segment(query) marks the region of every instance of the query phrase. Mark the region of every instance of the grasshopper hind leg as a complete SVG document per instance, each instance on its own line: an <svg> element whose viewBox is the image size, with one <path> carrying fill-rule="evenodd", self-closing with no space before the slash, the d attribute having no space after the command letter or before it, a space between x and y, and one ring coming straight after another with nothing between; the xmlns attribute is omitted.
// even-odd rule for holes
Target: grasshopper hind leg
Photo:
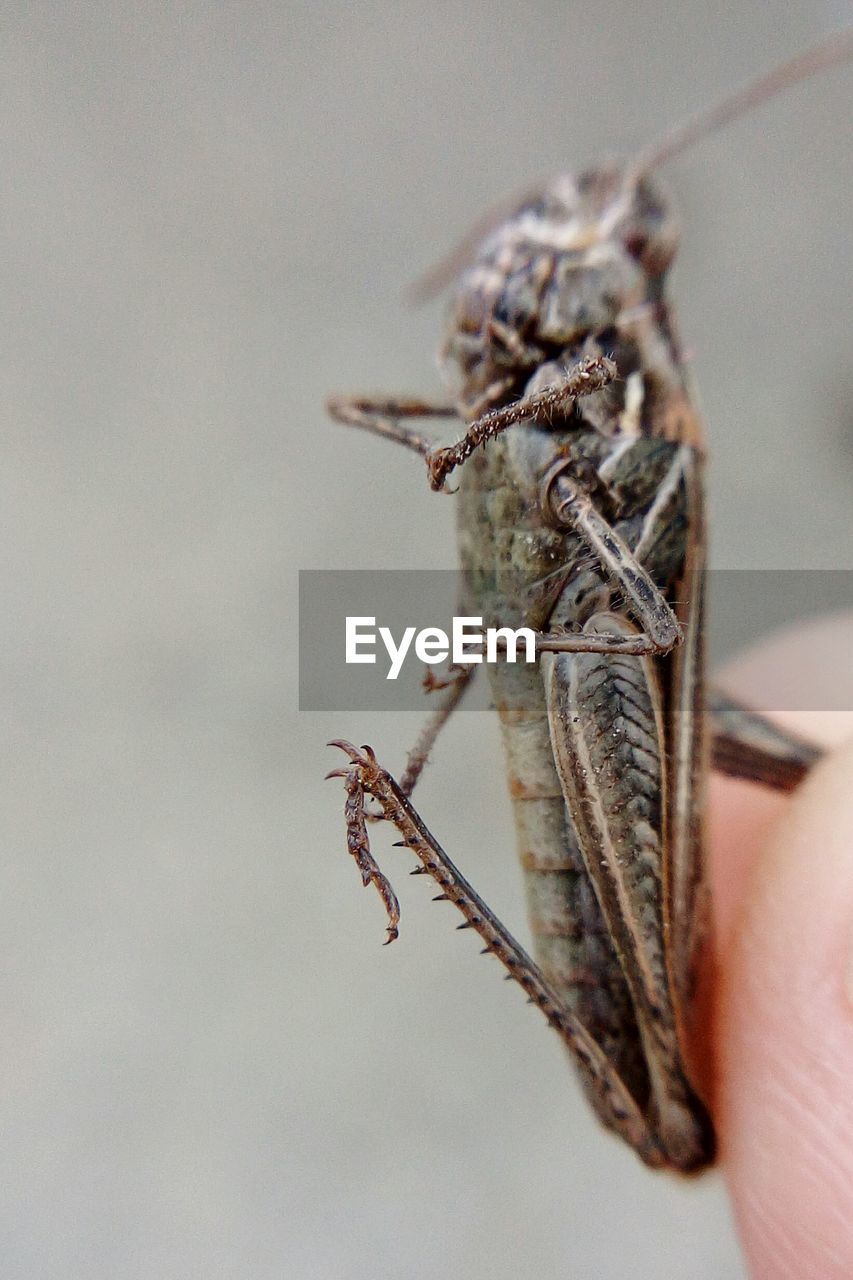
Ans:
<svg viewBox="0 0 853 1280"><path fill-rule="evenodd" d="M799 785L823 754L820 748L781 728L739 702L716 690L710 696L709 705L712 727L712 767L729 776L757 783L782 792L791 792Z"/></svg>
<svg viewBox="0 0 853 1280"><path fill-rule="evenodd" d="M496 955L511 977L524 989L530 1003L535 1004L572 1052L587 1087L596 1100L596 1110L612 1130L624 1139L650 1167L664 1167L671 1163L642 1110L595 1039L579 1019L564 1005L539 968L451 861L392 776L377 761L372 750L337 741L331 744L346 752L350 764L328 775L344 777L347 794L346 813L348 846L357 863L365 885L375 883L389 914L389 941L396 937L399 914L395 895L370 854L363 809L363 796L372 796L380 805L383 817L393 825L422 864L421 869L439 885L438 900L451 901L465 918L459 928L472 928L484 942L484 951Z"/></svg>

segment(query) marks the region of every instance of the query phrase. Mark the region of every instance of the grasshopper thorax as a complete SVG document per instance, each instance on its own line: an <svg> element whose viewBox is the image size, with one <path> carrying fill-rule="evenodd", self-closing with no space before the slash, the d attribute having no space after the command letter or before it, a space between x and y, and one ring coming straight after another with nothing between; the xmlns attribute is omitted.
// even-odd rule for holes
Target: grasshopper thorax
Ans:
<svg viewBox="0 0 853 1280"><path fill-rule="evenodd" d="M588 339L615 337L622 317L661 302L663 278L678 246L677 226L666 201L645 177L632 178L616 167L588 170L577 177L563 176L520 205L513 214L485 237L471 265L461 274L451 306L449 330L441 355L449 375L459 386L461 407L473 414L517 393L535 368L571 350L579 350Z"/></svg>

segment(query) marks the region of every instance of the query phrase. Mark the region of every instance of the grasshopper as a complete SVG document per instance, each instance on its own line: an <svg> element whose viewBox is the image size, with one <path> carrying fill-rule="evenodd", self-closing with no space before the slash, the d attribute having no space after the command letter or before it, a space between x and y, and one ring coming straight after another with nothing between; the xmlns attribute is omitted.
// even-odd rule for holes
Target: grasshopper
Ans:
<svg viewBox="0 0 853 1280"><path fill-rule="evenodd" d="M704 440L664 284L679 238L670 208L649 177L653 170L699 138L794 82L853 56L853 30L817 45L684 125L628 163L559 178L487 220L450 260L421 282L423 294L457 277L441 359L454 391L452 402L334 397L327 405L334 418L403 444L425 458L431 488L440 492L458 469L458 526L466 612L484 616L489 625L533 628L537 637L537 663L490 666L493 700L500 717L536 960L525 952L451 861L411 804L410 795L440 729L461 698L475 666L455 670L398 783L369 749L338 741L349 762L329 775L344 778L347 842L365 883L377 887L389 915L387 942L397 937L399 902L369 850L368 819L386 819L464 918L567 1044L595 1112L651 1166L689 1174L714 1162L715 1136L696 1061L697 981L708 939L703 827L704 783L709 766L787 792L799 785L819 751L720 695L706 695L703 670ZM438 446L415 430L415 419L459 416L468 428L457 444Z"/></svg>

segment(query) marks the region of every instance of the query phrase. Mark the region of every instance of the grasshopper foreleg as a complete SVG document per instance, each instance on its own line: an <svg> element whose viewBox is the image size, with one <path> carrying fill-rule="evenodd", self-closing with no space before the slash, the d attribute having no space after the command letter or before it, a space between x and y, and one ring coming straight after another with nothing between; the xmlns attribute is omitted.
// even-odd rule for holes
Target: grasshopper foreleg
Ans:
<svg viewBox="0 0 853 1280"><path fill-rule="evenodd" d="M617 375L616 365L605 356L592 356L584 359L567 371L562 381L525 396L509 405L482 413L469 426L464 436L455 445L439 446L406 424L402 419L458 416L458 410L452 405L407 397L378 398L350 396L332 396L327 400L326 409L337 422L355 426L405 446L422 456L427 463L431 488L441 491L449 474L469 458L476 448L499 435L511 426L523 421L551 421L556 414L567 416L576 400L605 388ZM486 401L507 389L501 384L489 389Z"/></svg>
<svg viewBox="0 0 853 1280"><path fill-rule="evenodd" d="M435 441L422 435L402 420L414 418L439 418L459 416L453 405L408 397L390 397L380 398L349 396L331 396L326 403L326 408L332 418L345 425L355 426L402 445L427 458L435 451Z"/></svg>
<svg viewBox="0 0 853 1280"><path fill-rule="evenodd" d="M663 1154L638 1105L586 1027L566 1008L539 968L463 876L427 828L393 777L378 763L371 748L358 749L345 741L332 742L349 756L350 766L328 775L344 777L347 794L345 808L349 850L354 856L365 884L375 883L389 912L388 942L396 938L399 913L396 897L371 856L363 813L364 797L369 794L379 803L384 818L396 828L406 844L440 888L439 899L452 902L465 918L460 928L470 927L484 940L484 951L495 955L573 1052L611 1127L636 1148L646 1162L657 1167L664 1162Z"/></svg>
<svg viewBox="0 0 853 1280"><path fill-rule="evenodd" d="M486 412L472 422L463 438L454 445L433 449L427 456L431 487L437 491L442 489L447 478L455 468L463 464L479 446L496 437L510 427L524 421L550 422L556 414L567 418L576 399L604 389L618 374L614 362L603 356L592 356L584 359L567 371L562 381L533 392L506 406Z"/></svg>

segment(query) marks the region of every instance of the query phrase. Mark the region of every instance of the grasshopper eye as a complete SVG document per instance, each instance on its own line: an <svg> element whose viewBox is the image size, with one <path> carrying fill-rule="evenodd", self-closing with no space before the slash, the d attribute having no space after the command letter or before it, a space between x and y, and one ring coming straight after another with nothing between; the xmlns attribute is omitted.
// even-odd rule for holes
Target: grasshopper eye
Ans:
<svg viewBox="0 0 853 1280"><path fill-rule="evenodd" d="M666 221L651 234L637 228L628 232L622 241L627 251L641 266L650 277L660 276L665 273L671 264L678 248L678 236L675 226Z"/></svg>

